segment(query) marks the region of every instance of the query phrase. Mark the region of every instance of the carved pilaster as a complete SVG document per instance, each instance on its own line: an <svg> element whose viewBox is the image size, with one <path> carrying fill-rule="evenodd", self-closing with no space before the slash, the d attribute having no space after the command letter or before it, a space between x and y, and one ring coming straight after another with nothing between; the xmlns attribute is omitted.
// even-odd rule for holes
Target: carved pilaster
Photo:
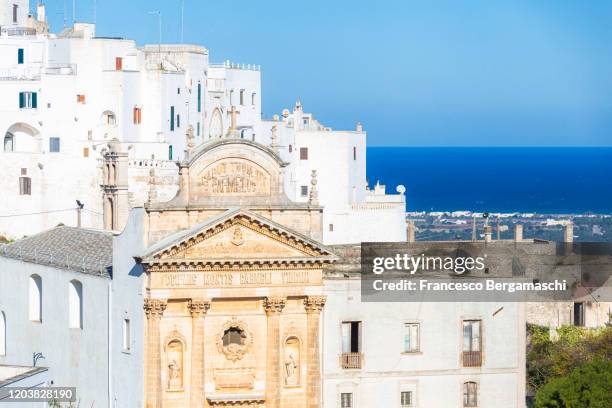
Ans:
<svg viewBox="0 0 612 408"><path fill-rule="evenodd" d="M281 376L280 367L280 355L281 351L280 330L280 315L286 304L286 298L269 297L264 299L264 306L267 316L267 363L266 386L266 408L278 408L280 405L280 380Z"/></svg>
<svg viewBox="0 0 612 408"><path fill-rule="evenodd" d="M326 296L309 296L304 299L304 303L305 309L307 313L320 313L322 310L326 302Z"/></svg>
<svg viewBox="0 0 612 408"><path fill-rule="evenodd" d="M147 325L145 338L147 355L145 359L146 379L146 394L145 396L147 408L160 408L162 403L161 396L161 351L160 322L167 305L166 300L158 299L144 298L144 308L147 319Z"/></svg>
<svg viewBox="0 0 612 408"><path fill-rule="evenodd" d="M264 299L264 308L267 314L277 314L281 313L284 308L286 304L286 298L270 297Z"/></svg>
<svg viewBox="0 0 612 408"><path fill-rule="evenodd" d="M144 298L144 304L143 308L144 308L147 319L156 318L158 319L162 317L165 310L167 306L167 301L162 299Z"/></svg>
<svg viewBox="0 0 612 408"><path fill-rule="evenodd" d="M309 296L304 299L304 304L307 315L307 389L309 389L306 408L320 408L321 404L321 392L320 351L319 342L320 314L325 304L326 300L326 296Z"/></svg>
<svg viewBox="0 0 612 408"><path fill-rule="evenodd" d="M209 300L197 299L190 299L188 305L190 312L192 317L204 317L207 313L210 308L211 304Z"/></svg>
<svg viewBox="0 0 612 408"><path fill-rule="evenodd" d="M202 299L190 299L188 305L192 318L192 337L191 368L191 383L190 406L200 408L207 405L204 393L204 388L205 382L204 377L205 357L204 353L205 333L205 317L210 307L210 301Z"/></svg>

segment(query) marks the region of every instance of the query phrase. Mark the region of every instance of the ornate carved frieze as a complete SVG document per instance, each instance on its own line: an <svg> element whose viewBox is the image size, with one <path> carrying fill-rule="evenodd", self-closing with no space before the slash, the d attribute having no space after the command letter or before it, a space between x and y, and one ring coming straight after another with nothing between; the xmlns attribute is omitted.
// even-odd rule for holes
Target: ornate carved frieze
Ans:
<svg viewBox="0 0 612 408"><path fill-rule="evenodd" d="M304 299L304 303L305 309L307 313L317 313L321 312L326 302L326 296L309 296Z"/></svg>
<svg viewBox="0 0 612 408"><path fill-rule="evenodd" d="M266 297L263 302L264 308L267 314L272 314L281 313L284 308L286 304L286 298L276 297Z"/></svg>
<svg viewBox="0 0 612 408"><path fill-rule="evenodd" d="M144 308L147 319L156 318L161 318L167 306L167 302L165 299L161 299L145 298L144 303L143 309Z"/></svg>
<svg viewBox="0 0 612 408"><path fill-rule="evenodd" d="M199 178L199 186L203 194L214 196L242 196L269 195L271 192L271 184L270 175L261 167L250 161L236 158L230 158L217 161L204 170Z"/></svg>
<svg viewBox="0 0 612 408"><path fill-rule="evenodd" d="M233 247L241 247L244 243L244 233L243 228L249 229L261 235L272 239L278 242L300 251L306 255L315 256L323 255L319 250L281 231L277 230L271 226L257 222L246 216L238 216L213 227L181 243L171 247L156 255L155 258L162 259L170 257L174 257L228 229L234 228L230 241Z"/></svg>
<svg viewBox="0 0 612 408"><path fill-rule="evenodd" d="M190 299L188 303L188 307L190 311L192 317L204 317L207 313L210 308L210 301L201 299Z"/></svg>

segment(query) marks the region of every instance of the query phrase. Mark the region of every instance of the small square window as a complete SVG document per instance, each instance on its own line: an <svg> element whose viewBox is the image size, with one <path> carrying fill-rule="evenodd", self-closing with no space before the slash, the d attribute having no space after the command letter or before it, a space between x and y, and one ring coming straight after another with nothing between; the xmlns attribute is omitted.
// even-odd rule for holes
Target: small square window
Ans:
<svg viewBox="0 0 612 408"><path fill-rule="evenodd" d="M130 324L130 320L128 319L124 319L123 322L123 351L127 352L131 350L131 341Z"/></svg>
<svg viewBox="0 0 612 408"><path fill-rule="evenodd" d="M300 187L300 193L302 197L307 197L308 195L308 186L304 186L304 185Z"/></svg>
<svg viewBox="0 0 612 408"><path fill-rule="evenodd" d="M51 153L55 153L60 152L60 138L58 137L50 137L49 142L49 150Z"/></svg>
<svg viewBox="0 0 612 408"><path fill-rule="evenodd" d="M413 402L412 391L402 391L400 396L401 404L401 408L408 408L413 407Z"/></svg>
<svg viewBox="0 0 612 408"><path fill-rule="evenodd" d="M341 408L353 408L353 394L351 393L341 393Z"/></svg>
<svg viewBox="0 0 612 408"><path fill-rule="evenodd" d="M27 177L20 177L19 180L20 195L31 195L31 178Z"/></svg>
<svg viewBox="0 0 612 408"><path fill-rule="evenodd" d="M333 224L329 224L329 231L332 232L334 231L334 226Z"/></svg>
<svg viewBox="0 0 612 408"><path fill-rule="evenodd" d="M403 351L406 353L414 353L420 350L419 338L420 334L420 327L419 323L405 323L404 328Z"/></svg>
<svg viewBox="0 0 612 408"><path fill-rule="evenodd" d="M87 148L83 148L83 157L85 158L89 157L89 148L85 147Z"/></svg>
<svg viewBox="0 0 612 408"><path fill-rule="evenodd" d="M308 148L304 147L301 147L300 150L300 160L308 160Z"/></svg>

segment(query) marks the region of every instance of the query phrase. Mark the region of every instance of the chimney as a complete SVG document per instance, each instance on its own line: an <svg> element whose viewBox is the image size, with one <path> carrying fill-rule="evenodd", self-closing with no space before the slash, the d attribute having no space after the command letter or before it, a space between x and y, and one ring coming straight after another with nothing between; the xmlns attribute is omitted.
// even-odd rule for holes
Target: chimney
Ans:
<svg viewBox="0 0 612 408"><path fill-rule="evenodd" d="M564 242L567 243L572 243L573 241L573 224L571 221L567 223L564 228Z"/></svg>
<svg viewBox="0 0 612 408"><path fill-rule="evenodd" d="M45 5L42 3L38 3L37 8L37 20L40 22L46 22L46 12Z"/></svg>
<svg viewBox="0 0 612 408"><path fill-rule="evenodd" d="M521 224L516 224L515 227L515 231L514 238L515 242L519 242L523 240L523 225Z"/></svg>
<svg viewBox="0 0 612 408"><path fill-rule="evenodd" d="M411 243L414 242L415 242L415 228L414 221L412 220L408 220L407 223L407 242Z"/></svg>
<svg viewBox="0 0 612 408"><path fill-rule="evenodd" d="M491 242L492 240L492 227L488 225L487 224L484 228L484 236L485 242Z"/></svg>
<svg viewBox="0 0 612 408"><path fill-rule="evenodd" d="M357 122L356 127L356 132L363 132L363 126L361 122Z"/></svg>

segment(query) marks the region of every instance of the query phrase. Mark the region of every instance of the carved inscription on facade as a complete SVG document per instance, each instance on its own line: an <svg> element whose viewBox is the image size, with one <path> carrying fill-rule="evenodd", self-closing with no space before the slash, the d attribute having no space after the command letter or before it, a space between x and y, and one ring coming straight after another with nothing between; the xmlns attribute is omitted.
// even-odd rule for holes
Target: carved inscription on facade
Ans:
<svg viewBox="0 0 612 408"><path fill-rule="evenodd" d="M199 183L203 193L210 195L261 195L270 194L270 175L261 167L247 160L234 158L230 158L217 161L204 170L200 176Z"/></svg>
<svg viewBox="0 0 612 408"><path fill-rule="evenodd" d="M155 287L216 287L249 286L274 285L300 285L317 283L311 277L311 272L307 270L302 271L255 271L233 272L169 272L152 275L152 285Z"/></svg>

